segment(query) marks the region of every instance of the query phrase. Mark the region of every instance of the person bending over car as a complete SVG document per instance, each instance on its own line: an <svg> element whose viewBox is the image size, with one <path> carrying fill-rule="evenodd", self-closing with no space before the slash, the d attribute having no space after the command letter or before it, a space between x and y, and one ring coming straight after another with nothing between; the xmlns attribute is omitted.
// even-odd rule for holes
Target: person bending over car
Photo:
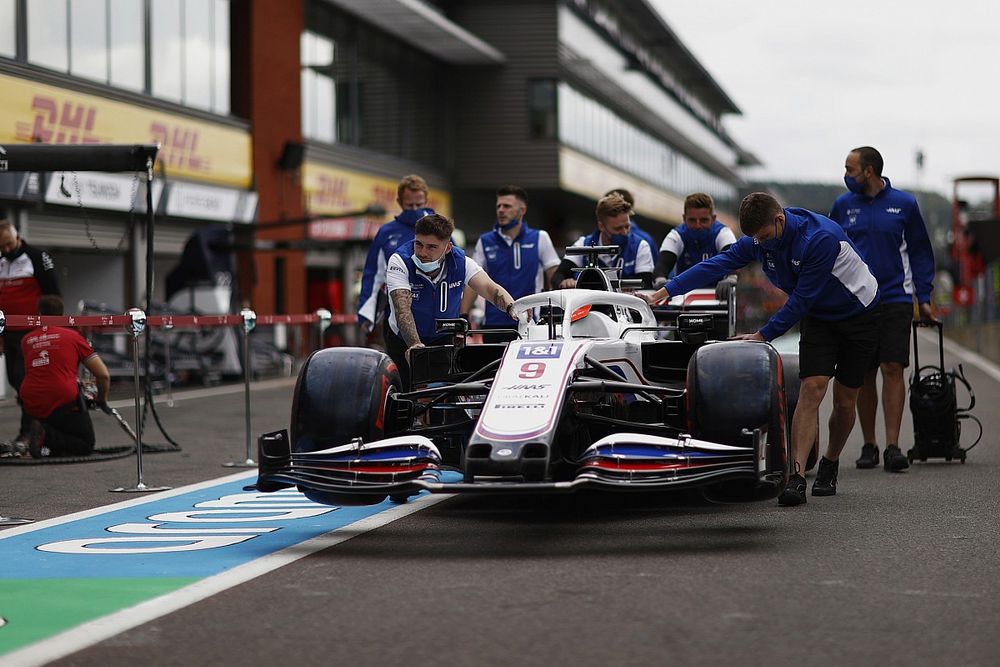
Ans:
<svg viewBox="0 0 1000 667"><path fill-rule="evenodd" d="M416 222L414 240L400 246L388 260L385 279L389 295L390 311L386 351L398 367L404 389L410 386L409 360L412 349L446 342L448 337L436 333L435 319L459 317L463 291L466 285L503 312L515 319L514 300L506 290L492 280L478 264L449 241L455 228L451 220L439 214L429 214Z"/></svg>
<svg viewBox="0 0 1000 667"><path fill-rule="evenodd" d="M857 395L878 348L879 287L876 279L840 226L826 217L801 208L783 208L772 195L757 192L743 198L738 216L744 236L723 253L695 265L646 298L651 303L710 284L756 259L771 282L790 296L787 301L758 332L735 337L752 341L772 341L801 320L800 351L800 395L792 423L794 470L778 500L780 505L796 505L806 502L804 472L809 454L817 434L818 410L831 378L835 379L827 450L819 465L811 495L835 495L839 456L854 425Z"/></svg>
<svg viewBox="0 0 1000 667"><path fill-rule="evenodd" d="M642 280L643 287L651 289L654 266L652 248L648 242L632 232L630 218L632 207L620 194L613 193L600 199L596 207L597 229L592 234L579 238L572 246L617 246L617 251L613 254L598 256L598 264L603 268L619 268L621 279L637 278ZM553 276L553 284L562 289L575 288L574 268L584 267L585 257L566 255Z"/></svg>

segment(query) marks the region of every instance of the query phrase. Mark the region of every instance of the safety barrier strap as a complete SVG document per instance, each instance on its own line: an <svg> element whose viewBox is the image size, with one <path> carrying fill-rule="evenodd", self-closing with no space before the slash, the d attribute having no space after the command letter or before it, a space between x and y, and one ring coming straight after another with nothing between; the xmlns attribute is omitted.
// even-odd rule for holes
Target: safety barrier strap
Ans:
<svg viewBox="0 0 1000 667"><path fill-rule="evenodd" d="M133 321L131 315L74 315L70 316L40 315L6 315L6 327L11 328L31 328L41 326L86 327L106 328L131 326ZM244 316L237 314L225 315L156 315L146 316L146 326L170 328L232 326L244 324ZM321 321L318 314L305 314L275 315L257 315L256 320L257 327L278 324L312 324ZM355 322L357 316L344 314L333 314L329 319L330 324L345 324Z"/></svg>

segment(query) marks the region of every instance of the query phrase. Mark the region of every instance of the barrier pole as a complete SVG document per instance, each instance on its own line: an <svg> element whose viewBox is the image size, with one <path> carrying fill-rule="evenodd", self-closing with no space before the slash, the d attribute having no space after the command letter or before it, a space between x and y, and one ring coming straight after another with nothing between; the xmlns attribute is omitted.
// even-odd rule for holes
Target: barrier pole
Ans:
<svg viewBox="0 0 1000 667"><path fill-rule="evenodd" d="M167 406L172 408L175 405L172 388L172 379L173 377L172 368L171 347L173 335L173 324L164 324L165 354L166 372L165 372L167 400Z"/></svg>
<svg viewBox="0 0 1000 667"><path fill-rule="evenodd" d="M132 308L125 315L132 318L128 328L133 340L134 385L135 419L137 424L141 424L142 415L140 402L139 349L138 340L139 336L146 328L146 313L139 308ZM118 487L110 490L111 492L134 493L162 491L172 488L168 486L149 486L145 484L143 479L142 446L142 428L137 428L136 436L137 484L133 487Z"/></svg>
<svg viewBox="0 0 1000 667"><path fill-rule="evenodd" d="M319 339L316 348L318 350L324 348L324 334L326 329L330 326L332 315L328 309L320 308L315 313L318 318L318 323Z"/></svg>
<svg viewBox="0 0 1000 667"><path fill-rule="evenodd" d="M246 459L242 462L226 462L223 467L258 467L253 458L252 447L250 387L252 372L249 334L256 327L256 314L252 309L245 308L239 313L243 320L244 381L245 389L245 417L246 439Z"/></svg>

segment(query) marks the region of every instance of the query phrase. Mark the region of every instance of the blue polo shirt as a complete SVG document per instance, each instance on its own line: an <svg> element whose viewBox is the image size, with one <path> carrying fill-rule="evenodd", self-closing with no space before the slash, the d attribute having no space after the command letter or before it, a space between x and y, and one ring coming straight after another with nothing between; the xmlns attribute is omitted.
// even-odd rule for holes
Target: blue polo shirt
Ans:
<svg viewBox="0 0 1000 667"><path fill-rule="evenodd" d="M877 279L884 303L911 303L914 294L919 304L930 302L935 266L933 251L927 230L915 197L907 192L893 188L888 178L882 178L886 186L873 197L847 192L838 197L831 210L830 217L841 225L848 236L856 246Z"/></svg>

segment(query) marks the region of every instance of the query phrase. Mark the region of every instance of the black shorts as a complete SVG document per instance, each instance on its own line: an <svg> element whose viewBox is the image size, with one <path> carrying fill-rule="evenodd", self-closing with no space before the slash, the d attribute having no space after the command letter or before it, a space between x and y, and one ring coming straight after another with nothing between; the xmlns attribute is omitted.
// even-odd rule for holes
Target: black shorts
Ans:
<svg viewBox="0 0 1000 667"><path fill-rule="evenodd" d="M880 363L892 362L901 364L904 368L909 365L910 349L911 323L913 319L913 306L909 303L880 304L881 314L878 320L879 341L877 355L873 361L872 368L878 367Z"/></svg>
<svg viewBox="0 0 1000 667"><path fill-rule="evenodd" d="M800 377L821 376L835 377L845 387L860 388L878 350L878 320L881 313L880 306L876 306L863 313L848 319L837 321L823 320L808 316L802 320L799 345Z"/></svg>

